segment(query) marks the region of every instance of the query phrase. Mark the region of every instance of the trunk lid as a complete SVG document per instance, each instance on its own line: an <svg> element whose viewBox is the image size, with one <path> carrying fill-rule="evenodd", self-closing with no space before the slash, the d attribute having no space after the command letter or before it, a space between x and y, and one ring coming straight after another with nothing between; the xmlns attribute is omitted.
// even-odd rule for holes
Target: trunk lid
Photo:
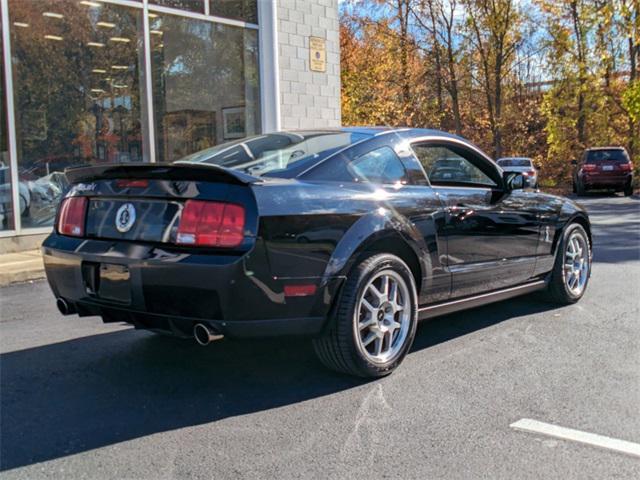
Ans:
<svg viewBox="0 0 640 480"><path fill-rule="evenodd" d="M172 245L177 243L177 234L184 208L188 200L240 205L245 211L244 235L245 239L237 249L246 250L253 244L257 231L258 213L254 195L250 185L261 180L246 174L216 166L185 164L157 164L123 165L119 164L71 169L65 172L71 185L68 196L88 196L84 236L88 238L145 242Z"/></svg>

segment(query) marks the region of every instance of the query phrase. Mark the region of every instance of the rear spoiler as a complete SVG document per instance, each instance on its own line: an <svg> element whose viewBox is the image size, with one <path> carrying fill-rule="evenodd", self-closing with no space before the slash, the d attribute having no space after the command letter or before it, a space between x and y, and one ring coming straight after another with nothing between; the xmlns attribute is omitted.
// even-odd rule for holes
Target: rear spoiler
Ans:
<svg viewBox="0 0 640 480"><path fill-rule="evenodd" d="M65 169L65 174L70 184L92 182L97 180L112 179L149 179L172 180L205 181L244 185L261 182L259 178L237 171L216 165L200 163L185 163L172 164L164 163L146 163L130 164L114 163L97 166L81 167Z"/></svg>

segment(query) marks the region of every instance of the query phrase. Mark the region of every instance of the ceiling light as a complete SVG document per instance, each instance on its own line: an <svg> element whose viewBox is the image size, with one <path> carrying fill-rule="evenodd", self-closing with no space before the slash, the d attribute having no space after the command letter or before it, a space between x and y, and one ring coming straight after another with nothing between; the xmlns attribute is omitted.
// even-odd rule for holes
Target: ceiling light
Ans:
<svg viewBox="0 0 640 480"><path fill-rule="evenodd" d="M104 69L99 69L97 68L92 70L93 73L97 73L101 74L106 73L106 70Z"/></svg>
<svg viewBox="0 0 640 480"><path fill-rule="evenodd" d="M148 17L151 18L157 18L158 16L157 14L153 13L148 13Z"/></svg>
<svg viewBox="0 0 640 480"><path fill-rule="evenodd" d="M113 28L116 26L115 24L110 22L106 22L100 21L101 22L97 22L96 25L101 27L108 28Z"/></svg>
<svg viewBox="0 0 640 480"><path fill-rule="evenodd" d="M63 39L63 37L54 35L44 35L45 40L46 39L58 41L62 41Z"/></svg>
<svg viewBox="0 0 640 480"><path fill-rule="evenodd" d="M150 33L156 35L163 35L163 32L159 30L150 30Z"/></svg>
<svg viewBox="0 0 640 480"><path fill-rule="evenodd" d="M79 2L81 4L90 7L94 7L98 8L102 6L100 3L95 2L86 0L83 0Z"/></svg>
<svg viewBox="0 0 640 480"><path fill-rule="evenodd" d="M129 68L128 66L118 65L112 65L111 68L115 70L128 70Z"/></svg>
<svg viewBox="0 0 640 480"><path fill-rule="evenodd" d="M13 22L14 26L24 28L30 27L28 23L18 22Z"/></svg>
<svg viewBox="0 0 640 480"><path fill-rule="evenodd" d="M52 18L61 19L64 17L62 14L51 12L43 12L42 15L48 17Z"/></svg>
<svg viewBox="0 0 640 480"><path fill-rule="evenodd" d="M105 46L105 44L104 43L94 42L88 42L87 45L93 47L100 47L100 48Z"/></svg>
<svg viewBox="0 0 640 480"><path fill-rule="evenodd" d="M129 38L119 37L111 37L109 40L114 42L129 43L130 41L130 39Z"/></svg>
<svg viewBox="0 0 640 480"><path fill-rule="evenodd" d="M104 90L102 89L94 88L90 90L92 91L90 92L97 93L104 93Z"/></svg>
<svg viewBox="0 0 640 480"><path fill-rule="evenodd" d="M112 87L115 88L121 89L126 88L127 88L127 85L115 84L113 84Z"/></svg>

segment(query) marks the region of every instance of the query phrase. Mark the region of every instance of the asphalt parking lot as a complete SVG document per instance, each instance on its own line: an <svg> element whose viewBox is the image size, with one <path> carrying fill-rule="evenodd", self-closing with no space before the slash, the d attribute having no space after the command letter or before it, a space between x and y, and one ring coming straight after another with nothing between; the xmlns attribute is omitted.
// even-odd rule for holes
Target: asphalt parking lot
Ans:
<svg viewBox="0 0 640 480"><path fill-rule="evenodd" d="M511 428L511 423L526 418L640 444L640 197L593 196L579 200L589 208L594 227L595 241L593 276L587 294L578 305L560 308L526 297L436 319L420 325L413 350L396 374L381 380L367 382L327 372L316 360L306 340L280 340L214 343L207 348L118 326L102 324L98 318L61 317L45 281L0 288L1 313L0 334L0 469L2 478L369 478L640 478L640 458Z"/></svg>

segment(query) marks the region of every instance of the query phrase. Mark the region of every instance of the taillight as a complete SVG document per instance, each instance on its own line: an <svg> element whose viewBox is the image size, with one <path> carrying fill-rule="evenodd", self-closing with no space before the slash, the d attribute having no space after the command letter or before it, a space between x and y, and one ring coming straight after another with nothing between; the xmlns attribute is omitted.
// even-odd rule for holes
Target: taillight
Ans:
<svg viewBox="0 0 640 480"><path fill-rule="evenodd" d="M523 174L525 176L534 176L536 172L533 170L529 171L524 171Z"/></svg>
<svg viewBox="0 0 640 480"><path fill-rule="evenodd" d="M633 169L633 165L630 161L629 163L623 163L619 165L621 171L630 171Z"/></svg>
<svg viewBox="0 0 640 480"><path fill-rule="evenodd" d="M57 229L60 234L65 235L80 237L84 235L85 221L88 201L87 197L70 197L63 200L62 204L61 204Z"/></svg>
<svg viewBox="0 0 640 480"><path fill-rule="evenodd" d="M588 172L595 171L597 167L595 164L585 164L582 166L582 170L586 172Z"/></svg>
<svg viewBox="0 0 640 480"><path fill-rule="evenodd" d="M242 206L226 203L192 200L188 200L184 206L177 232L176 243L183 245L225 247L238 247L244 239L245 210Z"/></svg>

